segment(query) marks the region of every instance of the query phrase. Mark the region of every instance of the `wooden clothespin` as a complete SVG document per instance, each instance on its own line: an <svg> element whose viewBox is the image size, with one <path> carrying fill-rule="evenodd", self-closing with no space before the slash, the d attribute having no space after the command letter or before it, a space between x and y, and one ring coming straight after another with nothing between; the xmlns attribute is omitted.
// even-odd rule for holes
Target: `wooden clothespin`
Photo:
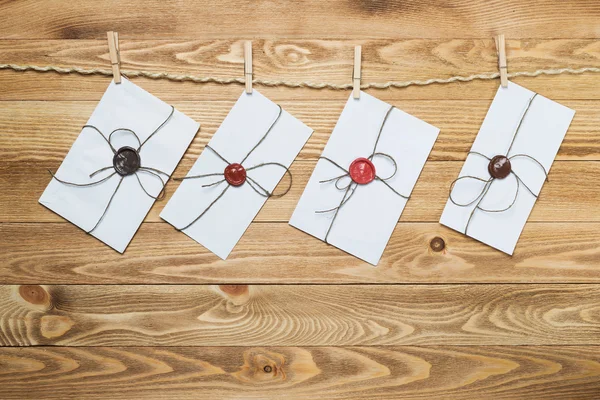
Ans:
<svg viewBox="0 0 600 400"><path fill-rule="evenodd" d="M500 74L501 84L502 87L506 88L508 84L507 70L506 47L505 42L505 38L504 34L499 34L495 39L498 57L498 62Z"/></svg>
<svg viewBox="0 0 600 400"><path fill-rule="evenodd" d="M360 95L361 70L361 46L355 46L354 57L353 82L353 99L359 99Z"/></svg>
<svg viewBox="0 0 600 400"><path fill-rule="evenodd" d="M244 45L244 66L245 86L245 90L247 94L252 94L252 83L253 79L252 64L252 41L246 41Z"/></svg>
<svg viewBox="0 0 600 400"><path fill-rule="evenodd" d="M118 32L109 31L107 34L109 49L109 55L113 73L113 77L115 84L121 84L120 59L120 54L118 40Z"/></svg>

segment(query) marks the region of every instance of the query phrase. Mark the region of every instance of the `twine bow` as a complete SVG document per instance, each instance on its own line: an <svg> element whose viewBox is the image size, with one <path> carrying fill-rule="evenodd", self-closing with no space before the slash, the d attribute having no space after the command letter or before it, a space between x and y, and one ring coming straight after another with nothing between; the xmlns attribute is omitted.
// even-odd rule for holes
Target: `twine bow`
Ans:
<svg viewBox="0 0 600 400"><path fill-rule="evenodd" d="M509 155L522 124L537 94L536 92L529 100L525 110L522 115L507 152L501 156L497 155L491 158L479 152L471 151L467 155L476 155L487 159L489 163L488 170L490 177L487 179L469 175L463 176L456 179L451 184L449 192L449 199L455 205L461 207L467 207L476 204L470 214L463 234L467 234L468 229L476 210L491 213L499 213L507 211L514 206L517 200L521 184L537 199L538 197L512 168L510 161L516 158L524 158L534 162L541 168L545 176L545 181L548 181L548 173L544 166L536 159L526 154L517 154L510 156ZM516 184L515 194L512 201L507 207L496 209L489 209L481 207L481 204L491 187L493 182L498 179L504 179L509 175L514 176ZM453 191L457 183L462 180L466 180L483 182L484 184L481 190L474 199L463 203L456 201L453 196ZM509 172L503 177L494 177L490 171L493 167L494 159L502 157L508 160Z"/></svg>
<svg viewBox="0 0 600 400"><path fill-rule="evenodd" d="M343 167L341 165L327 157L322 156L319 158L329 162L344 172L344 174L331 178L319 181L320 184L335 182L334 185L337 189L344 192L341 202L335 207L328 209L315 211L315 213L324 213L335 212L325 236L324 241L328 244L328 237L335 221L341 208L350 200L359 184L352 179L350 171ZM396 174L398 170L397 164L394 158L388 154L376 151L385 124L390 114L394 107L390 106L385 115L379 130L372 153L367 158L370 162L376 157L383 157L390 161L393 165L394 171L390 176L383 178L375 174L373 179L383 183L395 194L405 199L410 198L395 190L387 181L393 178ZM346 186L340 186L340 182L346 178L351 178Z"/></svg>
<svg viewBox="0 0 600 400"><path fill-rule="evenodd" d="M255 165L248 168L244 168L244 173L267 166L276 166L284 169L286 175L290 176L289 184L285 191L279 194L275 194L267 190L254 179L248 175L244 175L244 180L240 185L247 183L256 193L266 198L273 197L281 197L288 193L292 186L292 175L288 167L280 163L274 162L268 162ZM225 172L213 173L189 176L173 179L177 181L182 181L186 179L198 179L210 177L224 177L222 179L202 185L202 187L210 187L219 185L223 183L227 183L227 185L215 199L193 220L185 226L181 228L174 227L178 231L182 231L188 228L196 222L208 212L228 190L232 185L227 179ZM275 125L278 121L282 113L282 108L278 104L278 113L276 117L260 140L256 144L237 165L242 166L247 159L266 138L272 130ZM233 165L211 146L206 145L206 148L210 150L229 166Z"/></svg>
<svg viewBox="0 0 600 400"><path fill-rule="evenodd" d="M58 178L52 171L48 170L52 178L63 184L78 187L88 187L101 184L109 180L116 175L121 176L118 183L96 224L86 233L91 234L98 226L108 211L110 206L124 179L128 176L135 175L140 186L146 195L156 200L161 200L166 196L165 187L166 183L161 174L168 180L170 175L156 168L141 166L141 160L140 153L144 145L169 122L174 113L174 107L171 105L171 110L167 118L142 142L139 137L133 130L126 128L118 128L112 131L107 137L96 127L92 125L84 125L82 129L89 128L98 133L106 142L113 153L113 165L100 168L89 175L90 179L104 171L113 170L108 176L94 182L80 183L66 181ZM113 136L116 132L125 132L133 135L139 144L136 149L126 146L117 149L113 146L111 141ZM157 196L151 195L144 186L138 174L143 172L157 178L161 181L161 190Z"/></svg>

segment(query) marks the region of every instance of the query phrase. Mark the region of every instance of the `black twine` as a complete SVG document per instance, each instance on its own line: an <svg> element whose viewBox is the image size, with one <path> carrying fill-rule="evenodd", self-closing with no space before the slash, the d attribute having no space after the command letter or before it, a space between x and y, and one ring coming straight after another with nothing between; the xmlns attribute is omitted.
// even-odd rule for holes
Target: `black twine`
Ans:
<svg viewBox="0 0 600 400"><path fill-rule="evenodd" d="M247 174L245 183L258 194L266 198L275 197L281 197L288 193L292 186L293 177L288 167L280 163L274 162L264 162L245 169L248 172L264 166L276 166L285 169L285 175L289 175L289 184L285 191L279 194L275 194L267 190L254 179ZM224 172L219 173L213 173L194 175L173 179L177 181L182 181L186 179L198 179L210 177L222 177L224 178L202 185L202 187L208 187L217 186L224 182L228 184L215 199L193 220L182 228L174 227L178 231L182 231L188 228L195 223L207 213L227 191L231 186L224 177ZM282 108L278 104L278 112L276 117L270 125L266 132L261 138L242 159L239 164L243 166L243 164L254 151L262 144L282 115ZM204 146L210 150L228 165L232 164L213 148L209 145Z"/></svg>
<svg viewBox="0 0 600 400"><path fill-rule="evenodd" d="M538 197L511 168L510 175L515 176L516 188L513 200L507 207L498 209L487 209L480 206L492 184L497 178L490 175L490 179L485 179L469 175L462 176L454 180L451 184L449 192L449 199L455 205L461 207L467 207L476 204L470 214L463 234L467 234L468 229L476 210L491 213L499 213L504 212L513 207L517 200L521 184L537 199ZM453 199L452 193L456 183L463 179L467 179L479 181L485 183L482 189L474 199L465 203L459 203ZM548 181L548 173L543 165L533 157L526 154L516 154L508 157L513 146L522 124L530 108L533 101L537 95L536 92L529 100L527 106L522 114L516 129L514 133L508 149L504 155L509 160L520 157L523 157L533 161L542 169L545 175L545 181ZM471 151L466 155L468 156L472 154L479 156L491 161L491 158L479 152Z"/></svg>
<svg viewBox="0 0 600 400"><path fill-rule="evenodd" d="M156 200L163 200L166 194L165 188L166 182L161 175L165 176L167 181L171 176L168 174L155 168L140 166L131 174L135 175L140 186L146 195ZM141 149L148 141L152 137L161 130L172 117L175 109L171 105L171 110L167 118L141 143L139 137L133 130L126 128L118 128L112 131L107 137L96 127L92 125L84 125L81 130L88 128L92 129L100 135L108 144L113 154L117 154L118 150L114 148L111 142L113 134L120 131L132 134L136 139L138 143L137 149L130 149L136 153L138 159L141 159L140 154ZM52 171L48 170L52 178L63 184L76 187L88 187L100 184L107 181L118 173L113 165L107 167L103 167L91 173L88 177L92 178L102 172L112 169L114 172L103 178L94 182L80 183L66 181L58 178ZM161 180L161 190L157 196L153 196L146 190L139 177L138 173L145 173ZM105 216L116 194L120 187L125 175L119 175L120 179L115 189L111 195L102 214L92 229L85 232L91 234L99 225Z"/></svg>
<svg viewBox="0 0 600 400"><path fill-rule="evenodd" d="M338 206L328 209L315 211L316 214L324 213L335 212L325 235L324 241L328 244L328 237L335 221L341 208L348 202L355 192L358 184L351 179L350 175L349 171L336 162L325 156L319 158L329 162L344 172L344 174L331 178L319 181L319 183L327 183L334 182L336 189L345 191L341 201ZM391 179L396 175L398 168L396 161L391 155L376 151L384 127L389 115L395 107L391 105L386 113L380 126L372 152L368 159L370 162L375 157L379 156L387 158L394 165L394 172L389 176L385 178L376 175L374 180L380 181L393 191L392 192L401 197L408 200L409 196L402 195L386 182ZM340 182L346 178L350 178L347 186L339 186Z"/></svg>

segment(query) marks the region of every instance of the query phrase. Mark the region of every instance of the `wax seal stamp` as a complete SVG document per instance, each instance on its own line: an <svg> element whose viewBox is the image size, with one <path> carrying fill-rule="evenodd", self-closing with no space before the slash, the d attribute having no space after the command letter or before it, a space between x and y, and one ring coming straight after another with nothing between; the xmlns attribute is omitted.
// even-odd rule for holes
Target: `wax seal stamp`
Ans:
<svg viewBox="0 0 600 400"><path fill-rule="evenodd" d="M356 158L350 165L349 170L349 174L351 178L355 183L360 184L367 184L371 182L375 179L376 175L375 166L369 159L365 158Z"/></svg>
<svg viewBox="0 0 600 400"><path fill-rule="evenodd" d="M511 171L511 163L509 159L505 156L501 155L495 155L490 161L488 165L488 171L490 175L494 178L499 179L503 179L507 177Z"/></svg>
<svg viewBox="0 0 600 400"><path fill-rule="evenodd" d="M245 182L246 178L246 170L241 164L237 163L232 163L227 166L224 171L224 176L226 180L230 185L235 186L240 186Z"/></svg>
<svg viewBox="0 0 600 400"><path fill-rule="evenodd" d="M124 176L132 175L140 168L141 162L140 156L137 150L127 146L123 146L115 154L113 158L113 165L115 170L119 175Z"/></svg>

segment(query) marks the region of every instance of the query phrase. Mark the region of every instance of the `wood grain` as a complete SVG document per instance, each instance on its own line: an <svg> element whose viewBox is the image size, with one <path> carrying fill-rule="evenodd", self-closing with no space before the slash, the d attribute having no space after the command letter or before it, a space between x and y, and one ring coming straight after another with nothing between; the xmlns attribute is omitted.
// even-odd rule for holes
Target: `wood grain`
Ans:
<svg viewBox="0 0 600 400"><path fill-rule="evenodd" d="M310 82L327 82L340 85L351 83L354 45L361 44L363 49L362 82L408 81L497 72L497 57L493 39L491 35L476 39L348 40L300 40L288 39L254 40L253 70L255 78L269 81ZM232 40L120 40L122 69L166 72L223 78L243 78L243 37ZM104 31L101 40L0 40L0 60L9 63L110 69L107 44ZM0 100L98 100L111 78L95 76L69 76L48 73L0 71ZM508 71L533 71L542 69L595 67L600 62L600 44L597 40L577 39L523 39L507 41ZM403 99L446 99L455 100L492 98L500 81L495 80L384 90L370 90L374 95L388 101ZM244 90L242 85L231 85L182 83L136 78L134 82L166 101L183 100L233 100ZM587 73L578 76L561 75L514 79L514 81L555 100L571 99L599 99L595 87L599 74ZM293 97L287 88L267 88L257 85L257 89L276 101L295 99L344 101L349 95L349 91L293 89Z"/></svg>
<svg viewBox="0 0 600 400"><path fill-rule="evenodd" d="M62 223L0 224L0 282L5 283L219 283L358 283L367 282L391 283L530 282L544 283L553 282L600 282L598 263L600 256L600 224L527 223L513 257L509 256L436 223L404 223L397 226L378 266L374 267L285 224L277 223L252 224L225 262L167 224L143 224L123 256L74 226ZM445 244L440 252L439 240Z"/></svg>
<svg viewBox="0 0 600 400"><path fill-rule="evenodd" d="M541 287L537 285L308 285L304 286L272 285L170 286L166 285L142 286L37 286L0 286L1 328L0 343L5 346L49 345L90 346L321 346L342 345L503 345L600 344L600 285L570 285L558 284Z"/></svg>
<svg viewBox="0 0 600 400"><path fill-rule="evenodd" d="M491 1L456 1L453 5L441 0L430 2L389 0L362 1L333 0L328 2L310 1L291 9L286 5L263 0L248 2L229 0L216 3L194 2L167 4L159 0L133 1L125 8L115 1L101 2L86 0L71 3L57 0L34 1L26 0L17 2L5 2L3 6L4 22L0 29L0 38L56 38L65 39L101 38L109 30L114 29L124 38L182 37L187 38L218 38L235 36L266 37L349 37L354 38L377 37L434 37L492 37L494 32L504 32L509 37L556 37L559 23L561 37L594 38L597 34L597 21L600 16L600 8L597 3L584 0L571 0L568 6L549 0L533 2L513 0ZM118 9L119 19L113 16Z"/></svg>
<svg viewBox="0 0 600 400"><path fill-rule="evenodd" d="M108 399L132 397L151 399L186 399L208 398L212 400L237 398L260 399L312 399L316 398L339 399L420 399L424 397L442 399L487 398L516 399L593 399L600 391L600 348L596 346L466 346L386 347L162 347L4 348L0 349L0 361L4 374L0 375L0 396L4 399Z"/></svg>

